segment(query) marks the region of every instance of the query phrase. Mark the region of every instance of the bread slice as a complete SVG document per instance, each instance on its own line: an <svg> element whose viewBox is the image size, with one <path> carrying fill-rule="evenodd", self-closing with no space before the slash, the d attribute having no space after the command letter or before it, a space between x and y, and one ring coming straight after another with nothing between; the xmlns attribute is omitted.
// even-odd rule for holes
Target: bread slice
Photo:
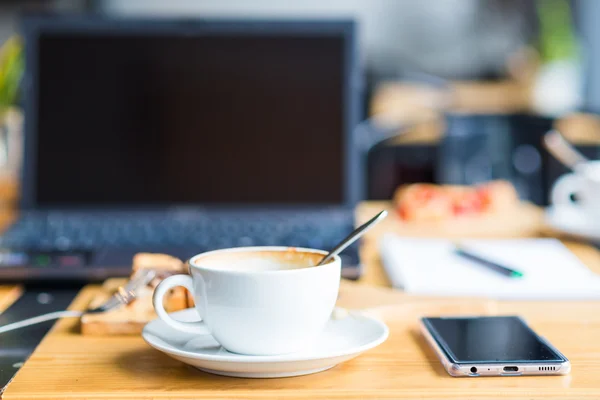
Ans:
<svg viewBox="0 0 600 400"><path fill-rule="evenodd" d="M510 182L504 181L494 181L475 186L442 185L428 184L412 184L399 187L394 194L394 205L401 219L405 221L423 222L442 221L464 216L482 216L514 210L520 203L516 190Z"/></svg>
<svg viewBox="0 0 600 400"><path fill-rule="evenodd" d="M132 272L135 272L140 269L152 269L160 271L166 271L174 273L188 273L187 269L184 263L178 258L170 255L157 253L138 253L133 257Z"/></svg>

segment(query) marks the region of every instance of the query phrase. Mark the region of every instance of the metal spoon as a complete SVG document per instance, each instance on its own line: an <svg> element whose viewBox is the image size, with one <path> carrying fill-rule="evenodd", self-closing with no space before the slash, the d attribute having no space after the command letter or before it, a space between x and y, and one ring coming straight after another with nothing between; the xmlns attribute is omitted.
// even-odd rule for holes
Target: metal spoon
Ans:
<svg viewBox="0 0 600 400"><path fill-rule="evenodd" d="M131 279L124 286L120 286L114 294L105 302L97 307L83 311L69 310L54 312L11 323L0 327L0 334L44 322L57 319L71 317L75 317L79 318L85 314L91 314L111 311L116 308L131 303L137 298L139 290L150 282L156 275L156 271L143 269L137 271Z"/></svg>
<svg viewBox="0 0 600 400"><path fill-rule="evenodd" d="M545 146L548 151L562 163L569 168L573 170L577 165L589 162L589 160L572 145L568 142L560 132L556 130L551 130L544 135L543 141Z"/></svg>
<svg viewBox="0 0 600 400"><path fill-rule="evenodd" d="M386 210L383 210L374 217L356 229L345 238L333 249L316 265L318 266L323 265L330 259L341 252L345 249L365 233L373 226L385 218L388 214Z"/></svg>

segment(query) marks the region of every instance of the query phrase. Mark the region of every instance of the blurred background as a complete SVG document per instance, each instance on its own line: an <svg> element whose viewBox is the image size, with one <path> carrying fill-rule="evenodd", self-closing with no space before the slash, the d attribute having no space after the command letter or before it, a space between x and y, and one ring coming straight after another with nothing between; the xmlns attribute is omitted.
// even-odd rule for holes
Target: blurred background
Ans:
<svg viewBox="0 0 600 400"><path fill-rule="evenodd" d="M184 198L185 175L178 172L195 166L181 141L162 167L150 157L132 158L142 151L159 151L148 147L159 131L184 132L189 126L207 122L192 118L194 107L210 113L230 101L243 112L209 126L210 133L192 145L216 148L227 144L217 138L236 125L266 123L260 112L281 105L266 93L274 93L289 102L292 111L267 113L287 135L279 145L289 143L301 159L332 154L345 162L343 170L319 169L315 163L301 167L321 189L340 179L355 179L313 198L300 185L287 187L286 195L267 199L269 194L245 181L234 182L246 150L283 137L247 134L228 155L238 161L218 166L225 179L207 182L214 190L184 201L194 203L258 203L270 200L286 203L330 202L351 207L361 200L391 200L399 187L414 183L475 185L497 180L508 181L522 200L546 207L555 181L569 170L544 150L542 136L554 127L591 160L598 158L600 136L600 36L600 3L590 0L442 0L431 2L408 0L243 1L239 0L108 1L76 0L16 1L0 0L0 149L1 195L5 221L13 217L21 193L50 206L73 201L89 205L96 202L134 204L143 193L164 205ZM170 21L171 26L201 26L202 21L233 20L251 26L252 21L275 21L281 28L299 21L353 21L344 60L350 69L325 57L339 51L318 40L311 47L325 53L312 53L299 42L289 42L284 49L262 59L242 51L224 67L208 66L252 85L251 73L264 79L274 73L272 82L259 83L270 91L246 101L244 91L226 79L204 99L197 93L190 98L183 83L171 75L150 88L141 82L161 70L194 73L173 67L189 62L203 69L202 54L162 41L142 46L155 46L156 54L174 54L178 59L170 67L168 57L154 58L125 82L106 77L124 66L119 61L137 41L112 46L113 54L102 44L95 51L73 38L54 48L51 40L31 43L27 54L22 22L27 15L39 15L49 32L62 30L86 32L85 25L65 19L65 15L113 22L98 30L107 37L133 21ZM51 224L49 239L39 238L38 222L22 223L10 236L22 247L34 228L38 231L35 246L70 249L75 243L68 232ZM27 173L20 182L25 126L40 137L38 159L27 164L39 169L35 184ZM101 140L102 133L122 129L138 129L148 139L141 148L135 140L119 147L118 161L108 162L99 149L122 142L116 133ZM249 161L265 185L289 176L291 169L275 168ZM109 175L122 198L109 199L100 184L84 187L74 172L89 177L84 181L99 182L101 169ZM238 232L221 236L220 241L209 248L260 243L259 239ZM304 228L307 245L323 248L322 233ZM295 63L298 69L285 72L297 80L264 69L277 63L283 68ZM350 142L334 142L334 132L350 132ZM283 152L273 151L274 163L290 162ZM274 239L268 243L298 243L296 233L285 240ZM161 125L165 120L150 117L164 113L170 119L170 128ZM129 226L113 230L129 240ZM75 132L87 132L90 141L75 139ZM45 64L27 66L25 54L34 62L43 58ZM180 185L165 192L173 180L167 176L176 176ZM43 94L27 104L25 93ZM174 96L172 101L155 96L158 92ZM346 221L330 239L349 228ZM116 59L96 59L104 51ZM313 105L299 114L301 103ZM219 153L203 152L201 160ZM85 124L92 114L95 122L86 128ZM185 235L175 227L169 235ZM312 138L302 135L303 130L315 133ZM194 246L203 244L201 231ZM152 37L151 27L146 26L145 36ZM121 110L129 110L129 119L124 119ZM119 242L111 235L106 244ZM118 121L135 124L124 128ZM22 79L28 67L30 78ZM112 113L104 120L97 115ZM146 230L144 223L134 226Z"/></svg>
<svg viewBox="0 0 600 400"><path fill-rule="evenodd" d="M341 18L354 20L358 23L362 84L355 87L363 98L365 122L362 127L370 141L366 197L372 199L389 199L399 184L415 182L473 183L500 178L512 181L521 196L543 206L548 202L548 191L556 177L566 171L541 148L540 136L553 125L560 125L562 131L590 157L596 156L600 130L594 111L600 108L600 32L595 22L600 15L600 4L592 0L444 0L433 2L406 0L347 1L343 0L278 2L269 0L247 1L93 1L89 0L25 1L2 0L0 4L0 43L5 43L2 53L2 96L0 103L2 127L0 162L5 172L4 204L14 202L13 182L18 170L20 147L20 103L18 83L23 62L19 61L19 33L21 16L27 13L77 14L87 13L119 18L135 17L174 18L313 19Z"/></svg>

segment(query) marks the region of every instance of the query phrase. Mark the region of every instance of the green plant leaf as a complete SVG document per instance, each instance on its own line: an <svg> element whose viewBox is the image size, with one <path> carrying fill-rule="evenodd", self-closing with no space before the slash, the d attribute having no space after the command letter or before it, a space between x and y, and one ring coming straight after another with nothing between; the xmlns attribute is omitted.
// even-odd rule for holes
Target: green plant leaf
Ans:
<svg viewBox="0 0 600 400"><path fill-rule="evenodd" d="M542 59L547 62L559 60L571 59L577 56L578 45L573 26L572 15L570 6L568 0L537 0L537 6L538 16L540 25L539 38L539 48Z"/></svg>
<svg viewBox="0 0 600 400"><path fill-rule="evenodd" d="M18 99L20 84L24 69L23 49L21 40L15 36L7 40L0 50L0 109L9 107L15 105Z"/></svg>

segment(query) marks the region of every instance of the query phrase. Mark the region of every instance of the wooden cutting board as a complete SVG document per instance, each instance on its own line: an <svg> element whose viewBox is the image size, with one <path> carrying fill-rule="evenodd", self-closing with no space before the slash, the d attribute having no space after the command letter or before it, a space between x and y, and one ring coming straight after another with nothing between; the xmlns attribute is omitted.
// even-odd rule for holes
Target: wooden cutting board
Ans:
<svg viewBox="0 0 600 400"><path fill-rule="evenodd" d="M377 240L383 233L394 233L402 236L423 237L466 238L503 238L537 236L543 228L543 209L527 202L522 202L510 212L479 216L468 216L440 221L408 222L401 220L390 201L370 201L360 203L355 212L356 221L357 225L364 223L381 210L388 210L389 214L387 218L368 232L363 238L366 241Z"/></svg>
<svg viewBox="0 0 600 400"><path fill-rule="evenodd" d="M81 334L86 335L102 336L111 335L140 335L146 323L157 317L152 304L152 288L146 288L146 290L139 291L136 300L130 305L107 312L92 314L87 314L81 317L80 326ZM114 278L104 282L90 302L87 308L94 308L102 304L111 297L118 287L122 286L126 283L126 279ZM189 301L187 291L182 287L171 291L169 298L165 302L165 309L169 312L178 311L193 306L193 300Z"/></svg>

